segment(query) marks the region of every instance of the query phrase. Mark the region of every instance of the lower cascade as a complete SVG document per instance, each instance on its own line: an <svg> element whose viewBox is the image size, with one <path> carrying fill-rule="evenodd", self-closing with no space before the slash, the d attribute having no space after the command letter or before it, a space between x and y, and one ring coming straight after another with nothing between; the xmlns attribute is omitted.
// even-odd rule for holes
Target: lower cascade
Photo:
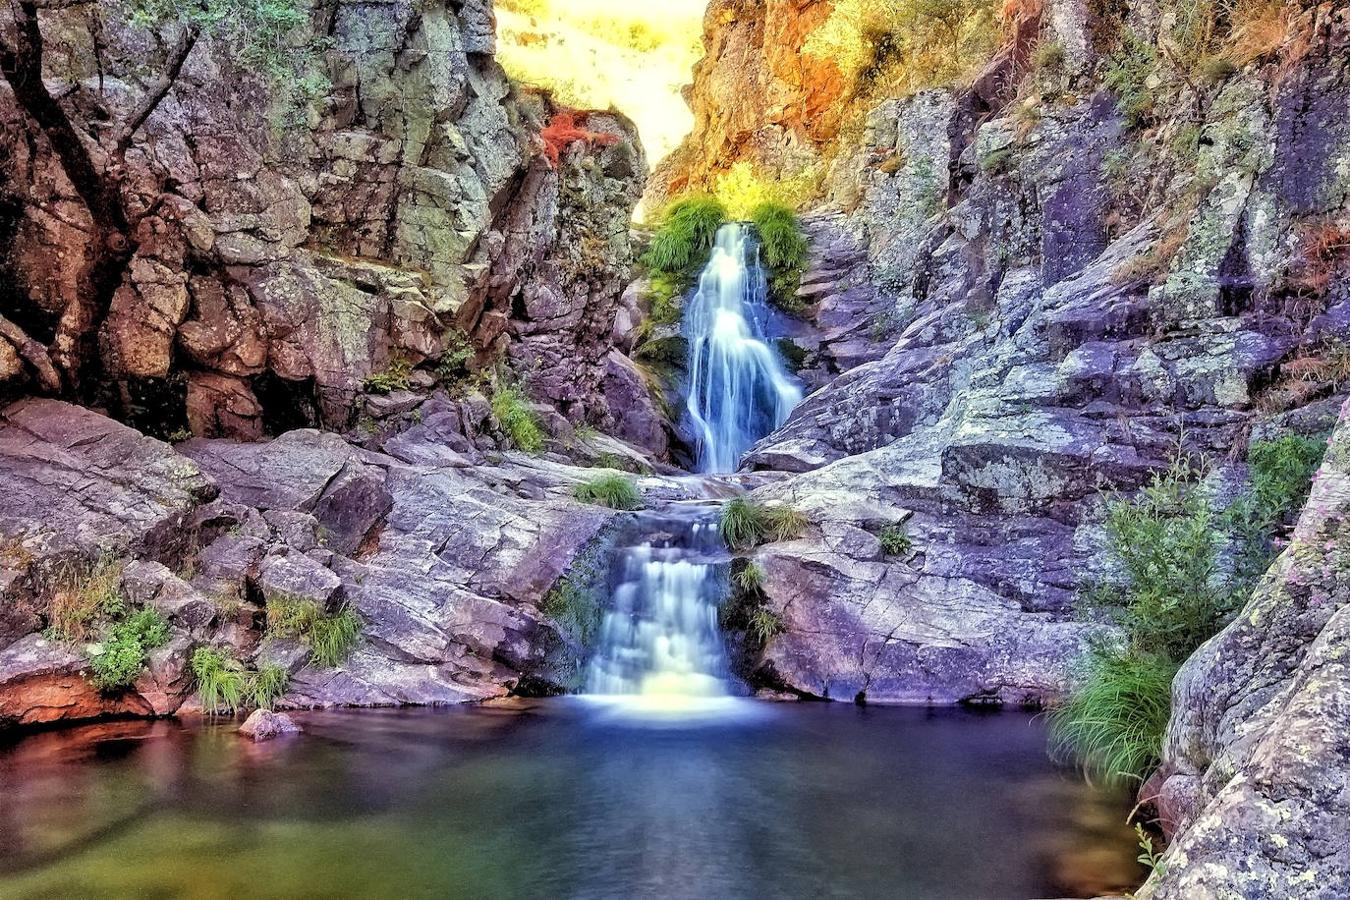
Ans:
<svg viewBox="0 0 1350 900"><path fill-rule="evenodd" d="M717 565L724 557L715 522L702 510L672 510L640 517L637 524L645 536L640 542L620 549L612 575L613 587L612 606L604 619L597 650L588 668L587 693L597 695L637 695L658 703L667 700L726 696L726 660L718 625L718 604L726 585Z"/></svg>
<svg viewBox="0 0 1350 900"><path fill-rule="evenodd" d="M767 278L759 260L759 248L749 224L735 223L722 226L685 315L685 335L688 342L688 395L686 405L697 446L697 470L706 473L734 472L743 454L760 439L781 425L802 398L802 391L787 372L780 357L767 338L769 315Z"/></svg>

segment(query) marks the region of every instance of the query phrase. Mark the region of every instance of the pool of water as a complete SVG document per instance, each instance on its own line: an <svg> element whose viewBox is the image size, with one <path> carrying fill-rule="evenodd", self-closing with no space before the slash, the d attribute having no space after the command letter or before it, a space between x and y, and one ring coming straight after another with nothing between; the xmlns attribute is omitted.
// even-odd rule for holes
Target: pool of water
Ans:
<svg viewBox="0 0 1350 900"><path fill-rule="evenodd" d="M555 699L518 708L304 713L305 735L255 746L233 733L232 726L126 722L35 734L0 747L0 897L377 898L795 898L799 897L980 898L1082 897L1133 886L1139 879L1124 797L1093 789L1046 760L1043 723L1024 714L792 704L724 703L695 718L638 714L610 705Z"/></svg>

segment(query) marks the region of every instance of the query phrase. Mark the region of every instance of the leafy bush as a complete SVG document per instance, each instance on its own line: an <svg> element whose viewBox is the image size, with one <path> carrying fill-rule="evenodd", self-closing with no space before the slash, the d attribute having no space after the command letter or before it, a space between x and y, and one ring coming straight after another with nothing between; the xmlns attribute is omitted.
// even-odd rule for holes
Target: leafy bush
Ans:
<svg viewBox="0 0 1350 900"><path fill-rule="evenodd" d="M313 600L286 594L277 594L267 600L267 634L271 637L297 639L309 648L314 662L322 667L335 667L343 661L357 641L360 631L360 620L350 608L344 607L334 614L328 614Z"/></svg>
<svg viewBox="0 0 1350 900"><path fill-rule="evenodd" d="M144 668L149 651L166 644L169 635L167 622L157 610L148 608L138 611L126 619L114 625L98 649L91 657L92 681L99 690L109 692L123 690L131 686Z"/></svg>
<svg viewBox="0 0 1350 900"><path fill-rule="evenodd" d="M1110 783L1121 783L1141 778L1157 765L1170 712L1170 689L1177 666L1168 659L1135 651L1098 648L1089 653L1086 673L1066 704L1051 712L1052 735L1060 754L1077 756L1087 771Z"/></svg>
<svg viewBox="0 0 1350 900"><path fill-rule="evenodd" d="M397 357L390 361L388 367L384 370L373 374L364 380L363 388L367 393L384 395L396 391L408 390L410 383L410 377L412 370L412 364L407 358Z"/></svg>
<svg viewBox="0 0 1350 900"><path fill-rule="evenodd" d="M913 540L908 534L906 526L902 523L889 525L882 528L878 536L883 552L887 555L893 556L908 555L913 548Z"/></svg>
<svg viewBox="0 0 1350 900"><path fill-rule="evenodd" d="M468 365L473 355L473 349L469 338L462 330L456 329L451 334L447 341L446 347L437 361L435 373L441 384L452 385L465 379L469 374Z"/></svg>
<svg viewBox="0 0 1350 900"><path fill-rule="evenodd" d="M641 493L630 478L617 474L607 474L589 480L575 487L573 493L578 501L599 505L618 510L634 510L640 508L642 504Z"/></svg>
<svg viewBox="0 0 1350 900"><path fill-rule="evenodd" d="M492 399L492 413L498 424L506 434L514 447L528 453L536 453L543 449L545 441L544 433L538 418L532 409L522 389L515 385L499 385Z"/></svg>
<svg viewBox="0 0 1350 900"><path fill-rule="evenodd" d="M781 307L796 311L800 306L796 293L807 264L809 245L800 230L795 212L783 204L770 202L762 204L753 210L751 217L760 240L763 259L769 270L771 298Z"/></svg>
<svg viewBox="0 0 1350 900"><path fill-rule="evenodd" d="M710 196L693 196L676 201L669 206L662 217L662 223L643 257L643 263L654 273L678 276L688 283L711 251L717 231L726 222L727 214L721 202Z"/></svg>
<svg viewBox="0 0 1350 900"><path fill-rule="evenodd" d="M1216 576L1223 539L1210 508L1210 494L1191 480L1201 474L1183 461L1157 477L1133 499L1114 499L1108 506L1106 527L1112 553L1126 571L1125 604L1117 616L1140 650L1161 655L1179 663L1219 629L1236 604L1231 588Z"/></svg>
<svg viewBox="0 0 1350 900"><path fill-rule="evenodd" d="M1273 527L1282 524L1290 514L1304 506L1310 492L1312 479L1323 459L1327 445L1325 441L1292 434L1272 440L1255 441L1248 450L1248 461L1252 495L1255 507L1262 520Z"/></svg>
<svg viewBox="0 0 1350 900"><path fill-rule="evenodd" d="M782 541L799 536L807 524L806 516L789 506L770 506L759 504L740 496L729 501L723 506L718 526L720 535L729 548L739 551L749 550L764 543Z"/></svg>

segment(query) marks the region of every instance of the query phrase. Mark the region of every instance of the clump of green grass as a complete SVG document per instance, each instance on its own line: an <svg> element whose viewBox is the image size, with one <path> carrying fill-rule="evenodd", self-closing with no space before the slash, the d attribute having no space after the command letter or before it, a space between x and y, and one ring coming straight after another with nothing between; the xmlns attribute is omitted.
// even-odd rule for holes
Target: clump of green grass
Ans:
<svg viewBox="0 0 1350 900"><path fill-rule="evenodd" d="M1164 657L1128 650L1097 648L1089 652L1085 676L1066 704L1052 711L1053 736L1060 752L1075 754L1088 772L1108 783L1125 783L1138 779L1157 766L1170 713L1170 689L1177 665Z"/></svg>
<svg viewBox="0 0 1350 900"><path fill-rule="evenodd" d="M770 296L782 309L798 313L802 305L796 295L808 260L809 244L801 231L795 212L785 204L771 201L759 205L751 212L751 220L759 237L764 261L770 272Z"/></svg>
<svg viewBox="0 0 1350 900"><path fill-rule="evenodd" d="M410 378L412 371L412 364L407 358L397 357L390 361L386 369L373 374L364 380L363 388L367 393L385 395L395 391L407 390L410 385Z"/></svg>
<svg viewBox="0 0 1350 900"><path fill-rule="evenodd" d="M272 637L297 639L310 649L313 662L324 667L335 667L345 659L357 642L360 632L360 618L347 606L334 613L326 613L315 600L285 594L277 594L267 600L267 634Z"/></svg>
<svg viewBox="0 0 1350 900"><path fill-rule="evenodd" d="M1252 442L1248 454L1249 475L1253 501L1260 516L1273 527L1282 524L1290 514L1303 506L1308 499L1313 476L1322 462L1327 448L1327 441L1291 434L1275 439Z"/></svg>
<svg viewBox="0 0 1350 900"><path fill-rule="evenodd" d="M661 224L643 258L644 265L653 272L677 276L687 279L701 266L712 248L716 232L726 221L726 209L716 198L708 196L693 196L674 201L662 215Z"/></svg>
<svg viewBox="0 0 1350 900"><path fill-rule="evenodd" d="M623 475L614 473L598 476L574 487L573 493L576 499L582 502L603 506L617 510L635 510L642 506L642 496L632 479Z"/></svg>
<svg viewBox="0 0 1350 900"><path fill-rule="evenodd" d="M247 676L245 669L236 659L215 648L201 647L194 651L191 666L201 698L203 713L214 714L223 707L233 714L241 708L245 701Z"/></svg>
<svg viewBox="0 0 1350 900"><path fill-rule="evenodd" d="M289 685L290 676L285 668L274 664L265 664L259 669L251 680L251 689L248 695L254 705L260 708L269 709L283 696Z"/></svg>
<svg viewBox="0 0 1350 900"><path fill-rule="evenodd" d="M765 543L783 541L798 537L809 522L803 514L789 506L760 504L739 496L729 501L723 506L718 526L720 535L730 549L740 551L748 550Z"/></svg>
<svg viewBox="0 0 1350 900"><path fill-rule="evenodd" d="M888 525L882 528L878 536L883 552L889 556L898 556L907 555L913 550L913 539L909 536L906 526L902 523Z"/></svg>
<svg viewBox="0 0 1350 900"><path fill-rule="evenodd" d="M499 385L493 397L491 407L494 418L514 447L528 453L536 453L543 449L545 441L544 433L538 417L530 407L522 389L515 385Z"/></svg>
<svg viewBox="0 0 1350 900"><path fill-rule="evenodd" d="M757 642L760 646L764 646L774 637L785 632L786 627L780 616L772 610L764 606L760 606L752 611L749 618L748 632Z"/></svg>
<svg viewBox="0 0 1350 900"><path fill-rule="evenodd" d="M733 562L730 583L731 589L719 608L719 624L724 631L730 632L739 631L744 633L753 646L763 648L773 637L785 632L786 628L779 614L767 606L767 597L764 590L765 575L762 569L752 562L741 559Z"/></svg>
<svg viewBox="0 0 1350 900"><path fill-rule="evenodd" d="M739 592L750 594L762 592L765 576L762 568L753 563L748 563L733 574L733 584Z"/></svg>
<svg viewBox="0 0 1350 900"><path fill-rule="evenodd" d="M121 615L127 604L120 586L126 562L117 558L110 551L103 551L91 567L86 563L72 563L64 566L58 574L52 587L47 609L48 633L55 641L76 642L84 638L91 623L100 616L115 617Z"/></svg>
<svg viewBox="0 0 1350 900"><path fill-rule="evenodd" d="M115 692L129 688L144 669L149 651L161 646L167 642L169 634L168 624L156 609L148 608L138 611L112 627L108 635L90 658L92 673L91 680L100 691Z"/></svg>
<svg viewBox="0 0 1350 900"><path fill-rule="evenodd" d="M358 641L361 624L359 617L347 606L333 614L322 616L314 622L304 640L311 649L313 660L319 665L325 667L335 667L345 660Z"/></svg>
<svg viewBox="0 0 1350 900"><path fill-rule="evenodd" d="M1130 127L1136 128L1146 124L1152 118L1157 91L1149 86L1152 78L1160 67L1157 53L1152 44L1131 31L1126 31L1122 36L1121 46L1107 61L1104 78L1105 83L1115 96L1119 110Z"/></svg>

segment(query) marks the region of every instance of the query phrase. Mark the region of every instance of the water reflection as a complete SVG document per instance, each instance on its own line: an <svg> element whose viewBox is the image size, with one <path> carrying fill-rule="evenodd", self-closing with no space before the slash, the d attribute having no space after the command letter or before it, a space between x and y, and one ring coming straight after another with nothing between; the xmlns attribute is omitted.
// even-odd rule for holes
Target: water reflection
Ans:
<svg viewBox="0 0 1350 900"><path fill-rule="evenodd" d="M1138 876L1122 797L1101 794L1050 768L1039 723L1023 715L741 703L755 714L676 728L639 727L580 701L547 701L515 709L305 714L306 736L255 746L222 727L186 728L166 723L114 725L36 735L0 751L0 895L6 898L166 896L205 897L874 897L973 898L1079 896L1129 887Z"/></svg>

